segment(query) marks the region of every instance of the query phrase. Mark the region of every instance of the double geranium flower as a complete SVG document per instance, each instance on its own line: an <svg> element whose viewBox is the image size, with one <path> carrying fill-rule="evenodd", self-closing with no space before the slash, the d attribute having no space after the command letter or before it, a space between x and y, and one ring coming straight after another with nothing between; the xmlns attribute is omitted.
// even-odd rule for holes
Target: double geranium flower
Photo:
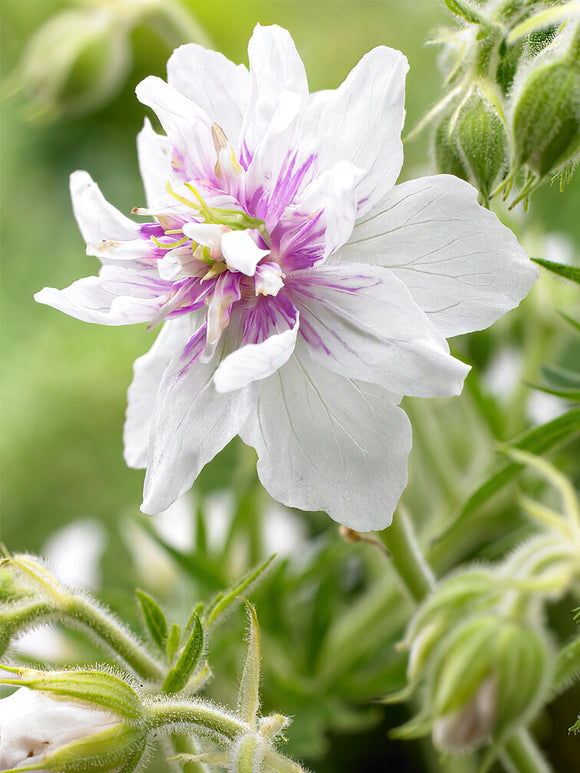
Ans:
<svg viewBox="0 0 580 773"><path fill-rule="evenodd" d="M309 94L304 68L288 33L277 27L257 27L249 44L249 70L195 44L178 48L168 62L168 83L150 76L137 87L138 98L156 112L167 136L156 134L148 123L137 138L148 208L133 210L149 222L135 223L109 205L87 173L75 172L71 181L73 207L89 253L102 261L101 273L78 281L62 291L46 287L35 298L84 321L113 325L144 322L164 325L150 352L136 361L125 427L126 460L130 466L147 468L143 507L145 513L161 512L192 485L201 469L237 434L257 451L259 479L274 498L297 508L327 511L333 519L360 531L386 527L405 485L412 430L399 404L403 395L446 396L460 393L468 367L450 355L446 337L484 328L521 301L537 275L515 237L489 212L477 205L475 189L450 175L422 178L394 187L401 168L406 60L398 51L379 46L364 57L337 90Z"/></svg>

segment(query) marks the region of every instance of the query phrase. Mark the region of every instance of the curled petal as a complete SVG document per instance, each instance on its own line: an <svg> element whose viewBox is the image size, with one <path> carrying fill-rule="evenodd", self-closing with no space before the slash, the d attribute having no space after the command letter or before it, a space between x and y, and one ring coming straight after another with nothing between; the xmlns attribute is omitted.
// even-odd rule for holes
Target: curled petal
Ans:
<svg viewBox="0 0 580 773"><path fill-rule="evenodd" d="M225 232L221 239L221 248L223 256L229 268L240 272L248 276L254 276L258 263L266 256L270 254L270 251L259 248L248 231L238 231Z"/></svg>
<svg viewBox="0 0 580 773"><path fill-rule="evenodd" d="M34 295L36 301L53 307L83 321L109 325L133 324L150 321L159 310L167 295L169 287L165 282L145 276L138 272L113 266L103 266L99 276L91 276L78 280L65 289L45 288Z"/></svg>
<svg viewBox="0 0 580 773"><path fill-rule="evenodd" d="M105 200L98 186L86 171L75 171L70 178L70 189L74 213L83 237L87 243L99 242L103 240L118 240L122 241L136 239L139 234L139 225L123 215L114 207Z"/></svg>
<svg viewBox="0 0 580 773"><path fill-rule="evenodd" d="M240 389L255 381L264 379L271 375L288 361L294 350L299 324L299 315L294 308L294 320L290 327L280 332L273 333L258 343L247 343L226 356L217 369L214 378L216 390L221 393ZM276 314L276 302L273 298L268 302L264 301L263 306L265 310L261 313L271 315ZM278 328L288 325L286 314L279 322Z"/></svg>

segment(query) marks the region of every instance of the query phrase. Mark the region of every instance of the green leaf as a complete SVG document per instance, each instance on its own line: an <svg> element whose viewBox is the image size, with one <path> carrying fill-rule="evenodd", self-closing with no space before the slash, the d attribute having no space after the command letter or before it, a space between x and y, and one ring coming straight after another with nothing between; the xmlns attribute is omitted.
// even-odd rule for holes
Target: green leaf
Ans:
<svg viewBox="0 0 580 773"><path fill-rule="evenodd" d="M169 661L172 661L178 649L181 638L181 628L178 623L173 623L167 639L166 647L166 651Z"/></svg>
<svg viewBox="0 0 580 773"><path fill-rule="evenodd" d="M260 685L260 634L257 616L254 606L244 599L249 616L250 626L247 655L242 675L238 697L238 714L242 720L249 723L252 727L256 727L260 703L259 691Z"/></svg>
<svg viewBox="0 0 580 773"><path fill-rule="evenodd" d="M189 679L196 667L203 651L204 643L204 633L202 624L199 616L196 616L191 633L186 643L176 664L169 672L164 682L162 690L166 693L173 694L178 692L186 686Z"/></svg>
<svg viewBox="0 0 580 773"><path fill-rule="evenodd" d="M558 311L559 315L571 326L578 332L580 332L580 322L571 317L562 311Z"/></svg>
<svg viewBox="0 0 580 773"><path fill-rule="evenodd" d="M560 366L545 366L540 369L549 386L558 387L565 389L580 389L580 372L571 370Z"/></svg>
<svg viewBox="0 0 580 773"><path fill-rule="evenodd" d="M534 428L526 432L509 444L515 448L539 455L547 452L580 432L580 408L574 408L561 416L539 427ZM496 493L519 474L524 465L511 461L503 463L472 493L448 527L437 539L437 543L452 536L476 510L484 504Z"/></svg>
<svg viewBox="0 0 580 773"><path fill-rule="evenodd" d="M149 633L154 643L162 650L164 650L167 638L168 630L167 622L164 614L158 603L148 594L137 588L136 593L142 614Z"/></svg>
<svg viewBox="0 0 580 773"><path fill-rule="evenodd" d="M444 0L445 4L451 12L471 23L487 25L487 23L483 16L476 11L470 5L466 0Z"/></svg>
<svg viewBox="0 0 580 773"><path fill-rule="evenodd" d="M576 389L562 389L526 382L528 386L539 391L566 399L572 402L580 402L580 390Z"/></svg>
<svg viewBox="0 0 580 773"><path fill-rule="evenodd" d="M207 611L206 616L207 626L212 625L245 590L261 576L271 563L275 557L273 554L267 561L255 569L251 570L247 573L236 583L223 593L219 593L210 605Z"/></svg>
<svg viewBox="0 0 580 773"><path fill-rule="evenodd" d="M531 258L534 262L558 276L567 280L580 284L580 268L547 260L540 258Z"/></svg>

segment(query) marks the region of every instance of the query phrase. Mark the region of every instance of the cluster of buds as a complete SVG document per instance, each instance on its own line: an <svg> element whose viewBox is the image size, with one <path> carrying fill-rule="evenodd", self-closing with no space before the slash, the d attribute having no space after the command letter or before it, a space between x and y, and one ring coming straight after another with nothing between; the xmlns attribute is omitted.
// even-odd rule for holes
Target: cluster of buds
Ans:
<svg viewBox="0 0 580 773"><path fill-rule="evenodd" d="M542 528L496 566L467 567L449 576L426 598L411 620L402 646L408 650L408 687L400 693L386 698L385 703L405 700L418 689L424 691L423 709L419 715L394 733L400 737L418 737L431 733L435 744L441 751L459 754L472 751L491 742L496 751L519 729L525 727L563 677L578 670L578 656L569 652L555 662L552 644L543 627L543 604L563 597L580 578L580 508L576 494L569 481L545 460L518 449L509 449L505 452L515 461L532 469L551 485L561 500L561 512L530 499L522 498L523 509Z"/></svg>
<svg viewBox="0 0 580 773"><path fill-rule="evenodd" d="M207 38L193 17L180 5L179 0L77 0L74 6L54 16L34 34L27 44L19 64L6 83L6 93L22 92L29 101L28 110L30 117L36 120L54 120L64 113L79 114L97 109L111 99L123 85L131 64L131 36L136 26L147 25L165 37L171 47L188 40L206 43Z"/></svg>
<svg viewBox="0 0 580 773"><path fill-rule="evenodd" d="M212 675L206 658L207 634L218 618L262 572L267 564L253 571L209 605L196 605L186 626L168 623L162 609L150 595L138 590L138 602L150 643L146 646L130 629L88 595L74 590L57 581L41 560L31 556L17 555L0 560L0 628L4 652L24 630L54 620L85 630L91 639L111 652L121 667L113 673L107 665L72 670L40 671L18 666L5 666L0 685L19 687L15 693L0 700L0 770L111 771L129 773L142 766L147 750L162 734L177 735L196 751L175 757L182 764L216 765L234 773L303 773L301 767L276 751L275 742L290 721L279 714L260 716L260 653L258 620L253 606L246 601L250 623L248 650L239 688L236 711L220 707L196 695Z"/></svg>
<svg viewBox="0 0 580 773"><path fill-rule="evenodd" d="M445 45L445 62L449 63L447 80L448 92L422 123L437 119L434 137L436 163L439 171L466 179L478 188L482 203L488 205L491 198L503 190L505 199L514 191L510 207L527 198L544 181L560 175L561 185L569 178L580 155L580 13L577 3L512 0L494 1L444 0L461 24L461 30L445 31L437 41Z"/></svg>
<svg viewBox="0 0 580 773"><path fill-rule="evenodd" d="M425 695L421 714L392 734L405 738L418 737L430 733L436 746L442 751L457 754L468 753L491 742L496 747L506 742L516 730L526 725L548 695L552 680L553 665L552 648L536 616L524 615L517 603L504 603L513 588L512 582L490 568L465 569L451 576L425 601L411 621L404 644L409 651L408 672L408 689L384 700L390 702L405 699L420 687Z"/></svg>

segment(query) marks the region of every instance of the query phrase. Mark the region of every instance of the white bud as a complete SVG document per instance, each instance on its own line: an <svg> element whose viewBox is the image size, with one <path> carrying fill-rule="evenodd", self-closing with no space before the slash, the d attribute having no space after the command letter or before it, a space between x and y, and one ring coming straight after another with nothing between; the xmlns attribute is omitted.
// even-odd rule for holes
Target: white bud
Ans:
<svg viewBox="0 0 580 773"><path fill-rule="evenodd" d="M41 693L22 687L8 697L0 700L0 770L8 770L24 764L29 765L37 764L63 747L74 742L119 725L121 719L108 712L61 700L55 700Z"/></svg>

